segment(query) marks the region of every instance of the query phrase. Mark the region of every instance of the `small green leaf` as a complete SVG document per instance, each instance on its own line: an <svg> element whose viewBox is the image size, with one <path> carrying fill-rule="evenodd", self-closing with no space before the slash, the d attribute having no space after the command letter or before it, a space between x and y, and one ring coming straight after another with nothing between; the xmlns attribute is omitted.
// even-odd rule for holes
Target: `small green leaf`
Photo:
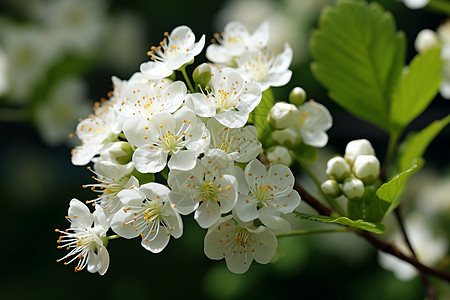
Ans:
<svg viewBox="0 0 450 300"><path fill-rule="evenodd" d="M398 128L403 128L407 125L426 109L437 94L442 77L442 69L443 63L440 57L440 49L436 48L428 51L415 57L410 64L409 68L405 71L398 84L392 96L392 100L390 114L390 118Z"/></svg>
<svg viewBox="0 0 450 300"><path fill-rule="evenodd" d="M435 121L419 132L414 133L409 135L404 142L400 145L399 151L398 170L401 172L407 170L415 159L422 157L426 150L429 145L440 132L444 128L450 123L450 114L448 116L440 120Z"/></svg>
<svg viewBox="0 0 450 300"><path fill-rule="evenodd" d="M376 194L380 199L390 203L389 209L387 210L387 214L396 208L400 202L400 198L403 193L405 186L409 177L416 172L422 167L424 163L423 159L417 159L409 169L399 174L393 178L388 182L383 184L376 192Z"/></svg>
<svg viewBox="0 0 450 300"><path fill-rule="evenodd" d="M362 219L366 221L373 222L381 222L390 206L391 203L379 198L376 194L377 188L380 184L374 184L366 187L365 188L364 196L361 199L353 201L348 201L347 210L348 214L351 219Z"/></svg>
<svg viewBox="0 0 450 300"><path fill-rule="evenodd" d="M306 162L310 163L314 163L316 160L318 156L318 152L317 148L307 145L302 143L295 147L291 149L297 159Z"/></svg>
<svg viewBox="0 0 450 300"><path fill-rule="evenodd" d="M346 217L332 217L317 215L304 214L300 213L296 213L298 217L308 220L321 222L328 223L335 223L352 227L379 234L383 234L385 231L385 225L378 223L367 222L362 220L352 220Z"/></svg>
<svg viewBox="0 0 450 300"><path fill-rule="evenodd" d="M270 132L270 126L267 120L268 113L273 106L275 101L274 102L274 97L271 89L269 88L262 93L262 99L260 103L250 115L249 118L249 122L254 124L257 129L258 137L259 141L263 141L267 133Z"/></svg>
<svg viewBox="0 0 450 300"><path fill-rule="evenodd" d="M327 7L323 10L319 23L319 29L314 32L310 43L311 53L314 60L312 67L313 74L329 91L331 98L351 113L387 131L392 130L389 117L391 95L400 77L405 59L405 38L403 33L396 32L396 26L392 15L375 2L368 4L363 1L341 1L334 7Z"/></svg>

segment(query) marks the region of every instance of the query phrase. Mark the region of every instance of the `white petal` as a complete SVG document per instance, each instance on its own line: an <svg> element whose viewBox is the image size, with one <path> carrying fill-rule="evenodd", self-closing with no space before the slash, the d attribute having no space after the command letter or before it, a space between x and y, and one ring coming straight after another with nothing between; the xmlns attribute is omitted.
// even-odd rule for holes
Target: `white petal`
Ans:
<svg viewBox="0 0 450 300"><path fill-rule="evenodd" d="M180 151L172 155L168 163L168 167L171 169L175 169L187 171L193 169L196 165L199 152L191 150L180 150Z"/></svg>
<svg viewBox="0 0 450 300"><path fill-rule="evenodd" d="M86 228L91 228L92 224L94 220L93 216L86 205L80 201L74 198L70 201L70 205L68 211L68 216L69 218L72 222L71 227Z"/></svg>
<svg viewBox="0 0 450 300"><path fill-rule="evenodd" d="M183 232L183 225L181 217L178 213L171 205L169 202L166 202L163 207L160 213L164 216L164 220L168 228L168 232L175 238L180 238Z"/></svg>
<svg viewBox="0 0 450 300"><path fill-rule="evenodd" d="M231 173L236 179L238 183L238 191L239 193L244 195L248 195L249 191L249 187L247 182L245 178L244 172L240 167L236 166L234 166Z"/></svg>
<svg viewBox="0 0 450 300"><path fill-rule="evenodd" d="M95 155L98 154L101 148L101 145L93 144L86 144L84 145L75 147L72 152L72 156L71 160L74 165L80 166L88 164Z"/></svg>
<svg viewBox="0 0 450 300"><path fill-rule="evenodd" d="M227 127L233 128L237 128L242 127L245 125L248 120L249 114L244 112L238 111L230 111L232 110L221 113L215 115L215 118L218 122Z"/></svg>
<svg viewBox="0 0 450 300"><path fill-rule="evenodd" d="M167 245L169 241L170 237L170 233L169 233L167 228L162 226L158 226L158 230L154 231L155 232L150 231L149 230L147 234L144 233L144 237L141 242L141 244L145 249L150 251L153 253L158 253L162 251Z"/></svg>
<svg viewBox="0 0 450 300"><path fill-rule="evenodd" d="M164 169L166 165L167 159L167 153L161 150L151 149L149 145L144 145L139 148L134 152L133 157L133 161L137 170L142 173L156 173Z"/></svg>
<svg viewBox="0 0 450 300"><path fill-rule="evenodd" d="M150 79L155 79L153 80L160 79L170 76L172 74L173 70L168 68L166 63L159 62L155 62L151 61L152 62L148 62L141 64L140 69L140 70L144 75Z"/></svg>
<svg viewBox="0 0 450 300"><path fill-rule="evenodd" d="M280 218L280 213L274 210L273 208L269 207L263 207L258 211L260 216L259 217L259 218L264 225L271 229L274 233L278 234L283 233L290 233L291 231L291 227L290 223L281 217Z"/></svg>
<svg viewBox="0 0 450 300"><path fill-rule="evenodd" d="M130 224L131 221L133 221L134 215L135 210L131 209L126 211L122 209L121 208L114 216L111 223L111 227L115 233L122 237L129 239L137 237L141 232L135 229L133 225Z"/></svg>
<svg viewBox="0 0 450 300"><path fill-rule="evenodd" d="M110 259L109 254L106 248L107 247L102 246L99 250L98 256L100 257L100 260L98 268L98 272L100 275L104 275L106 272L109 266Z"/></svg>
<svg viewBox="0 0 450 300"><path fill-rule="evenodd" d="M202 228L208 228L214 224L218 221L221 215L220 210L220 208L216 201L213 201L209 200L211 201L206 201L201 204L200 205L197 209L194 216L195 219Z"/></svg>
<svg viewBox="0 0 450 300"><path fill-rule="evenodd" d="M265 226L260 226L256 231L258 232L258 236L261 242L256 244L255 247L254 259L259 263L266 264L270 262L275 254L278 245L276 236L270 229L263 227ZM249 229L249 233L253 231ZM259 229L263 228L263 230Z"/></svg>
<svg viewBox="0 0 450 300"><path fill-rule="evenodd" d="M146 197L148 199L150 199L159 203L164 201L169 201L168 195L170 191L170 189L163 185L158 183L152 182L144 184L139 188L139 191L143 193Z"/></svg>
<svg viewBox="0 0 450 300"><path fill-rule="evenodd" d="M199 93L195 93L193 94L188 94L186 97L186 105L195 112L198 116L205 117L212 117L215 115L216 111L216 106L203 94Z"/></svg>
<svg viewBox="0 0 450 300"><path fill-rule="evenodd" d="M234 176L225 174L218 181L218 187L222 188L222 192L217 192L217 195L220 201L220 209L221 213L227 213L233 209L236 203L238 195L238 184L236 179Z"/></svg>
<svg viewBox="0 0 450 300"><path fill-rule="evenodd" d="M186 86L185 85L182 81L177 81L166 87L162 93L163 100L164 104L164 108L168 111L172 113L176 111L182 104L186 96L187 90Z"/></svg>
<svg viewBox="0 0 450 300"><path fill-rule="evenodd" d="M237 215L242 221L247 222L257 219L259 215L257 209L257 199L252 196L248 195L246 195L238 194L238 198L235 206L235 210Z"/></svg>
<svg viewBox="0 0 450 300"><path fill-rule="evenodd" d="M109 224L108 224L104 210L100 205L96 205L95 210L93 214L94 224L95 231L97 231L101 236L106 234L109 228Z"/></svg>

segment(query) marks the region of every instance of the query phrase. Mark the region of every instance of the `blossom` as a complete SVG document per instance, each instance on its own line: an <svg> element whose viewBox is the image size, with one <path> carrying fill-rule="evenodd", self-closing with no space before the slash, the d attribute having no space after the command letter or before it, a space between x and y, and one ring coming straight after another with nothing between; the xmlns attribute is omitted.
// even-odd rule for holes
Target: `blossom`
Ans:
<svg viewBox="0 0 450 300"><path fill-rule="evenodd" d="M264 47L267 45L269 38L269 29L268 22L264 22L255 30L253 34L250 34L246 27L241 22L233 21L226 25L221 35L217 34L214 35L215 39L219 44L211 44L206 51L206 57L211 61L218 64L225 64L230 65L234 57L236 57L242 54L246 51L259 49Z"/></svg>
<svg viewBox="0 0 450 300"><path fill-rule="evenodd" d="M111 227L117 234L125 238L129 239L141 236L142 239L141 244L145 249L155 253L161 252L167 245L171 236L178 239L182 234L183 227L181 217L174 209L170 203L168 195L170 191L167 187L157 183L152 182L143 185L138 188L130 189L121 191L118 196L123 203L123 208L116 213L113 218Z"/></svg>
<svg viewBox="0 0 450 300"><path fill-rule="evenodd" d="M210 142L210 136L205 126L188 107L184 107L173 114L164 111L154 116L149 120L144 117L138 117L130 119L125 123L124 132L129 142L138 147L133 155L133 161L138 171L142 173L155 173L161 171L166 165L169 154L171 157L168 163L169 169L189 170L195 167L197 156L207 148Z"/></svg>
<svg viewBox="0 0 450 300"><path fill-rule="evenodd" d="M257 130L255 126L248 125L242 128L230 128L222 125L214 118L208 120L207 125L206 125L211 135L210 149L219 149L224 151L228 154L230 158L237 162L247 162L257 157L262 148L262 144L257 139Z"/></svg>
<svg viewBox="0 0 450 300"><path fill-rule="evenodd" d="M254 220L258 218L267 226L272 229L282 232L291 232L290 224L279 215L290 213L300 204L301 199L299 195L293 188L295 179L291 171L287 166L281 165L273 165L267 170L262 163L255 159L250 162L243 171L238 167L233 168L233 174L237 179L239 183L239 194L235 209L237 215L242 221L246 222Z"/></svg>
<svg viewBox="0 0 450 300"><path fill-rule="evenodd" d="M210 149L204 156L192 171L183 171L171 170L169 174L168 183L172 189L169 195L171 201L175 208L182 214L189 214L195 210L195 219L202 228L208 228L218 221L221 215L230 212L236 203L238 184L235 177L231 175L231 168L233 165L233 161L224 151L217 149Z"/></svg>
<svg viewBox="0 0 450 300"><path fill-rule="evenodd" d="M205 37L203 34L198 43L195 43L195 35L189 27L185 26L178 26L169 34L165 33L166 38L162 41L158 47L153 46L148 53L151 57L152 61L141 64L140 71L146 76L151 79L159 79L170 76L174 70L180 69L184 65L190 62L197 55L202 51L205 43Z"/></svg>
<svg viewBox="0 0 450 300"><path fill-rule="evenodd" d="M134 171L134 166L132 162L125 165L121 165L108 160L97 160L94 164L94 171L91 171L96 175L94 178L98 183L82 185L85 188L89 188L93 191L99 193L98 197L92 200L86 201L88 203L94 203L99 204L100 207L104 209L108 221L110 221L116 212L122 207L122 203L118 197L118 193L123 190L139 186L139 182L135 177L130 174Z"/></svg>
<svg viewBox="0 0 450 300"><path fill-rule="evenodd" d="M254 110L261 100L262 94L258 85L252 82L245 81L237 71L231 68L226 68L212 74L212 78L206 89L201 93L190 94L186 96L186 105L192 109L198 115L202 117L214 117L220 123L225 126L232 128L238 128L244 126L248 119L250 112Z"/></svg>
<svg viewBox="0 0 450 300"><path fill-rule="evenodd" d="M252 222L242 222L237 218L230 215L222 218L213 226L209 228L204 240L204 251L207 257L211 259L218 260L225 258L228 269L234 273L240 274L246 272L249 268L253 260L265 265L270 262L276 251L277 245L277 240L275 235L271 230L264 226L255 227Z"/></svg>
<svg viewBox="0 0 450 300"><path fill-rule="evenodd" d="M109 255L107 250L103 243L104 239L109 228L109 225L102 209L98 205L92 215L86 205L76 199L71 199L67 218L71 224L70 228L65 231L55 230L62 235L57 241L59 250L65 248L70 251L67 255L62 258L57 260L59 262L66 259L70 261L64 262L65 266L78 258L79 262L75 268L75 272L80 271L87 266L88 271L92 273L98 272L101 276L105 274L109 265Z"/></svg>
<svg viewBox="0 0 450 300"><path fill-rule="evenodd" d="M238 58L236 60L237 68L244 78L246 80L255 82L259 84L261 91L264 91L272 86L276 87L283 86L289 82L292 75L292 71L288 69L292 61L293 54L290 46L286 43L284 47L284 51L280 54L264 49L246 52Z"/></svg>
<svg viewBox="0 0 450 300"><path fill-rule="evenodd" d="M429 0L403 0L403 1L405 5L406 6L411 9L419 9L425 7L431 1Z"/></svg>
<svg viewBox="0 0 450 300"><path fill-rule="evenodd" d="M128 119L137 116L143 116L150 118L155 114L163 111L164 110L173 113L180 107L184 100L187 90L185 84L180 81L172 82L166 79L162 79L160 80L154 80L130 84L126 88L122 93L121 103L118 106L118 113Z"/></svg>
<svg viewBox="0 0 450 300"><path fill-rule="evenodd" d="M316 102L311 100L304 104L299 107L300 117L296 126L304 143L311 146L320 148L325 146L328 141L328 135L324 132L331 128L332 124L332 118L327 108L324 106Z"/></svg>

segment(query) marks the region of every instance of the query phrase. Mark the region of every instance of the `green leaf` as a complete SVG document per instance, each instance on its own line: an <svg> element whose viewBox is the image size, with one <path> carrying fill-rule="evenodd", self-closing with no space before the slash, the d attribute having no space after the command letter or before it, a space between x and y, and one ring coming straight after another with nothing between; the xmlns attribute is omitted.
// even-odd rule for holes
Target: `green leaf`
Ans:
<svg viewBox="0 0 450 300"><path fill-rule="evenodd" d="M313 33L310 45L313 59L312 70L317 80L323 84L329 91L330 97L345 109L360 118L388 131L392 129L389 119L390 99L393 90L401 74L405 59L405 41L404 34L396 31L395 23L391 14L385 11L376 2L368 4L362 1L342 1L334 7L326 7L323 11L319 23L319 29Z"/></svg>
<svg viewBox="0 0 450 300"><path fill-rule="evenodd" d="M390 118L397 127L402 128L406 126L420 114L425 110L437 94L442 77L442 69L443 63L440 57L440 49L436 48L428 51L415 57L410 64L409 68L405 71L398 84L392 96L392 100L390 114Z"/></svg>
<svg viewBox="0 0 450 300"><path fill-rule="evenodd" d="M250 115L249 118L249 122L254 124L257 129L258 137L260 141L263 141L266 135L270 130L270 126L267 120L267 118L269 111L273 106L275 101L274 102L274 97L271 89L269 88L262 93L262 99L260 103Z"/></svg>
<svg viewBox="0 0 450 300"><path fill-rule="evenodd" d="M377 188L380 184L374 184L365 187L364 197L363 195L362 199L348 201L347 209L348 215L351 219L362 219L366 221L373 222L381 222L385 215L391 204L391 203L379 198L376 194Z"/></svg>
<svg viewBox="0 0 450 300"><path fill-rule="evenodd" d="M291 149L297 159L305 162L314 163L317 159L318 155L318 151L317 148L307 145L302 143L295 147Z"/></svg>
<svg viewBox="0 0 450 300"><path fill-rule="evenodd" d="M422 167L424 163L424 159L417 159L409 169L399 174L393 178L388 182L383 184L376 192L376 194L380 199L390 203L390 205L386 213L387 214L396 208L399 204L401 195L402 195L407 182L408 178Z"/></svg>
<svg viewBox="0 0 450 300"><path fill-rule="evenodd" d="M414 133L409 135L404 142L400 145L399 151L398 170L402 172L408 169L414 160L420 157L422 157L426 150L429 145L440 132L444 128L450 123L450 114L448 116L440 120L435 121L419 132Z"/></svg>
<svg viewBox="0 0 450 300"><path fill-rule="evenodd" d="M300 213L296 213L297 216L303 219L327 223L335 223L352 227L379 234L383 234L385 231L385 225L378 223L367 222L362 220L352 220L346 217L333 217L317 215L304 214Z"/></svg>

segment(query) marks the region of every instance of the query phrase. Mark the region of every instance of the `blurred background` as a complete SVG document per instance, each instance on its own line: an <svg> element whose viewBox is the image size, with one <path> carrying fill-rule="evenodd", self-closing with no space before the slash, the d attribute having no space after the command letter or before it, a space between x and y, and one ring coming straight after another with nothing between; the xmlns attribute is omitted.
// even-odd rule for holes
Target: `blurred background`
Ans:
<svg viewBox="0 0 450 300"><path fill-rule="evenodd" d="M163 253L155 255L142 248L138 240L112 240L108 247L111 259L109 270L103 277L85 271L74 274L72 265L66 266L55 261L66 253L57 249L55 228L64 229L70 225L64 218L71 198L86 200L96 197L93 193L80 187L90 181L91 174L86 168L73 166L70 161L70 149L77 144L76 138L69 139L69 134L74 132L79 118L86 118L95 102L106 96L111 89L111 75L127 80L148 58L145 52L162 40L164 32L183 24L190 26L199 38L204 33L208 40L231 20L241 20L252 32L264 19L270 22L271 46L280 49L286 41L294 48L293 78L286 87L273 89L277 100L286 100L290 90L297 85L303 87L310 97L328 107L334 119L333 129L329 130L329 144L320 154L316 175L324 179L326 160L335 153L343 153L346 144L352 139L367 138L372 142L379 158L383 158L388 136L381 131L351 116L329 100L326 92L310 73L308 47L309 34L316 26L320 10L333 0L230 0L226 1L52 0L1 0L0 5L0 184L1 195L0 225L2 268L0 275L0 299L7 299L90 299L101 297L111 299L135 298L240 299L281 299L290 297L309 299L424 299L424 291L419 278L413 275L407 280L379 265L377 252L363 240L349 233L281 238L276 262L265 266L254 263L245 275L234 275L227 270L224 261L212 262L203 254L203 239L206 231L200 229L190 216L184 217L185 233L179 240L172 239ZM415 176L405 199L405 211L419 211L430 236L448 241L450 224L450 172L448 144L450 132L448 128L439 135L426 154L427 166ZM399 30L405 31L408 42L408 61L415 55L414 40L420 30L426 28L434 29L446 19L446 15L426 9L412 10L399 1L379 0L382 6L393 13ZM418 130L449 113L450 103L439 96L407 130ZM450 288L444 282L430 278L443 299L450 299ZM449 267L449 256L434 262L441 267ZM298 229L312 228L315 224L298 221ZM301 169L295 169L298 177L308 186ZM313 212L302 202L300 211ZM196 62L206 61L202 53Z"/></svg>

